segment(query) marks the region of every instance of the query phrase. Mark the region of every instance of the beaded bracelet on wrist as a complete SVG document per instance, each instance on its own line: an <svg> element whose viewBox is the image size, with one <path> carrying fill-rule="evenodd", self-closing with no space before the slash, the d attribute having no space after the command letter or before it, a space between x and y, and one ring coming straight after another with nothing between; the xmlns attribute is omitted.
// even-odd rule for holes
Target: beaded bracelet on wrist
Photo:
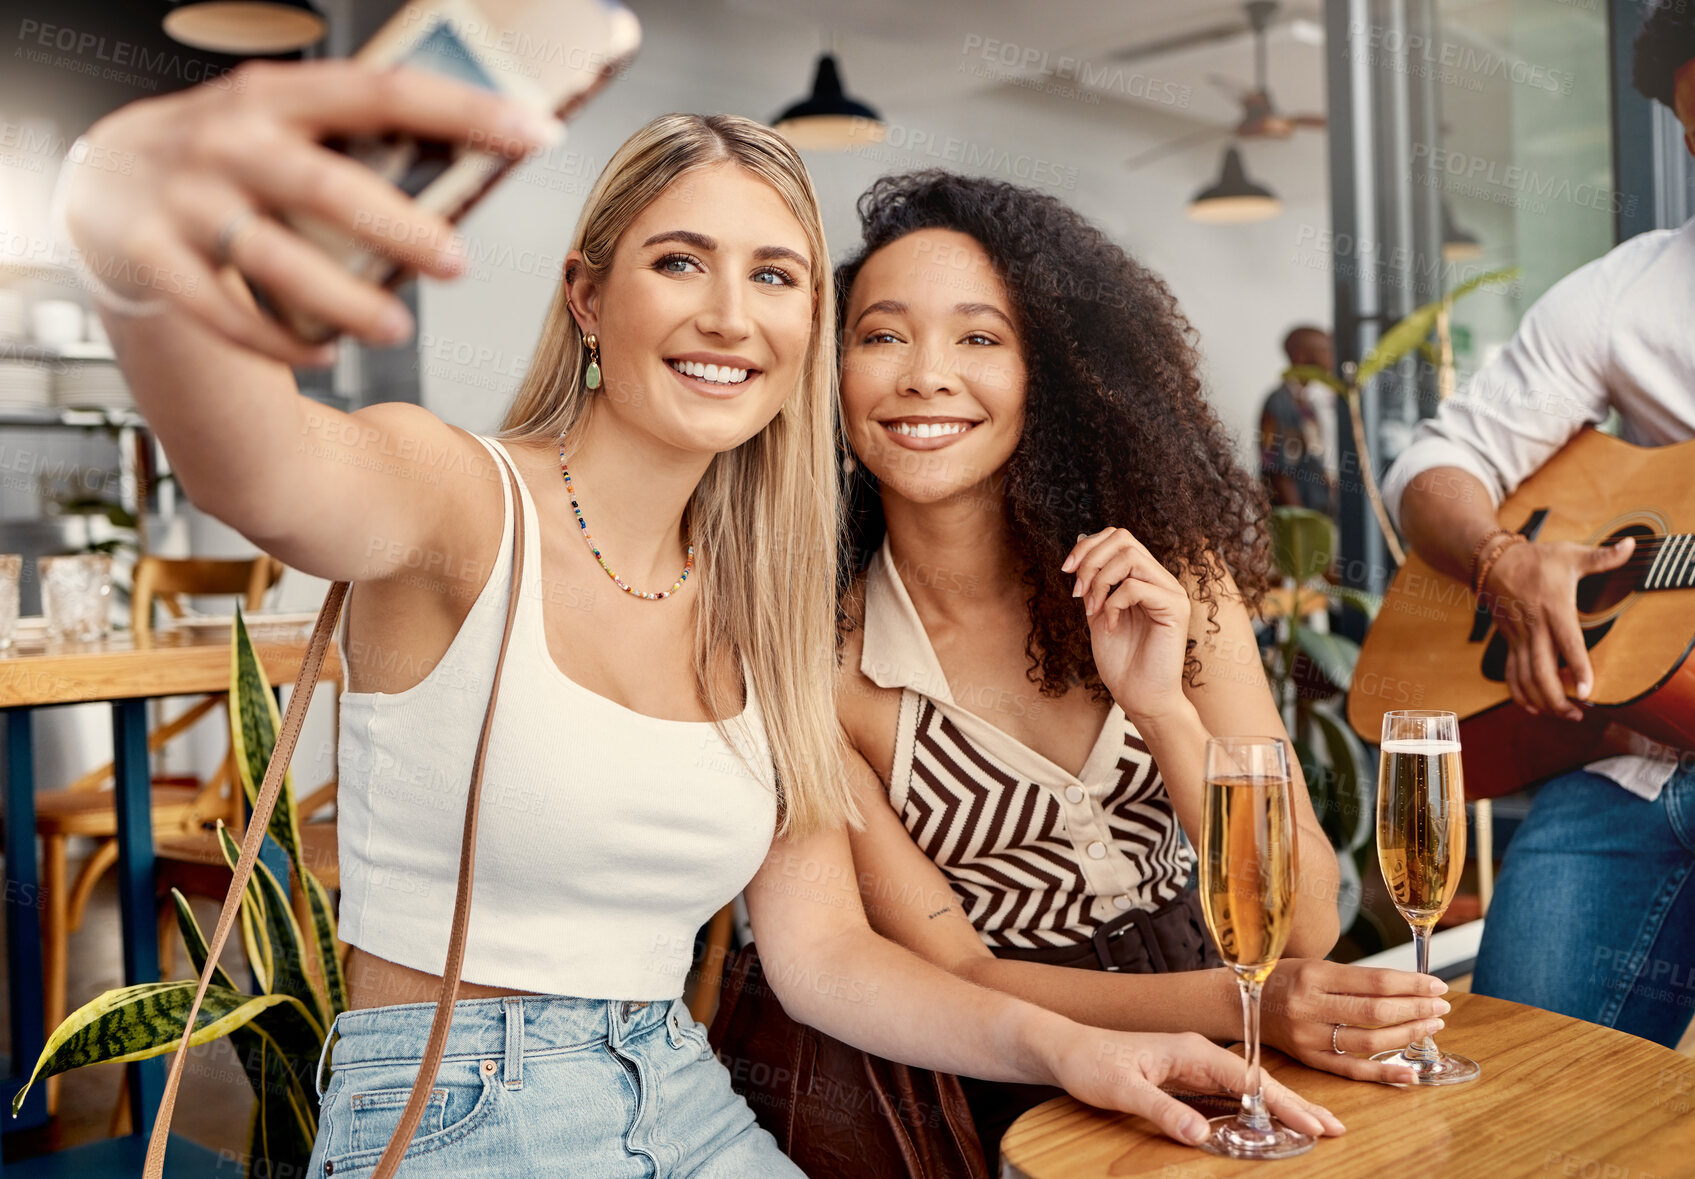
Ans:
<svg viewBox="0 0 1695 1179"><path fill-rule="evenodd" d="M1511 533L1500 545L1492 549L1480 569L1474 591L1475 595L1481 596L1490 574L1501 556L1509 549L1518 544L1527 543L1527 538L1521 533Z"/></svg>

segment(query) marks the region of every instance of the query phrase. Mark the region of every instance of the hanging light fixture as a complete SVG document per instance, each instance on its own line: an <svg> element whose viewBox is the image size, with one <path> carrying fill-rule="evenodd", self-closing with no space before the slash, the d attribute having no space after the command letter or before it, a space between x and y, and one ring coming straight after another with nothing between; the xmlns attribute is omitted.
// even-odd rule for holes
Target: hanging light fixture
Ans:
<svg viewBox="0 0 1695 1179"><path fill-rule="evenodd" d="M1237 147L1231 144L1225 152L1220 178L1212 185L1196 194L1186 210L1192 220L1210 223L1243 223L1261 220L1277 215L1281 210L1281 203L1270 190L1248 179Z"/></svg>
<svg viewBox="0 0 1695 1179"><path fill-rule="evenodd" d="M835 56L827 51L819 58L812 90L809 96L785 109L774 122L774 129L785 136L796 148L814 150L845 150L862 144L882 141L888 131L880 116L871 107L845 94Z"/></svg>
<svg viewBox="0 0 1695 1179"><path fill-rule="evenodd" d="M308 0L179 0L163 18L163 28L174 40L197 49L245 57L282 54L305 49L322 39L327 28L324 18Z"/></svg>
<svg viewBox="0 0 1695 1179"><path fill-rule="evenodd" d="M1468 261L1480 257L1483 246L1477 237L1456 223L1444 196L1439 203L1442 229L1442 255L1444 260L1450 262Z"/></svg>

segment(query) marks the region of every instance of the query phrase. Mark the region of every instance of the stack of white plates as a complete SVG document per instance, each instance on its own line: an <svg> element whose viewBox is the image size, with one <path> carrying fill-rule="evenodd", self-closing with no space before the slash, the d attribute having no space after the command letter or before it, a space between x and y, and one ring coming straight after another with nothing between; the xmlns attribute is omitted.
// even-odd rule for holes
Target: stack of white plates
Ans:
<svg viewBox="0 0 1695 1179"><path fill-rule="evenodd" d="M12 359L0 359L0 412L37 411L51 408L50 381L50 368L45 364Z"/></svg>
<svg viewBox="0 0 1695 1179"><path fill-rule="evenodd" d="M119 367L111 361L64 359L56 367L52 392L52 403L59 408L100 408L135 410L135 403Z"/></svg>
<svg viewBox="0 0 1695 1179"><path fill-rule="evenodd" d="M26 315L26 302L19 292L8 289L0 289L0 339L22 339L27 336Z"/></svg>

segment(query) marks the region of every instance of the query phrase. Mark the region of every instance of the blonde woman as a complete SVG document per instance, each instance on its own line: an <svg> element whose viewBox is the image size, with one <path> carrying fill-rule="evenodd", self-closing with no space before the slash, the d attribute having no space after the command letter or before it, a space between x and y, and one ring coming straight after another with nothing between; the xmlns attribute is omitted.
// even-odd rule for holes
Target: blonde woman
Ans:
<svg viewBox="0 0 1695 1179"><path fill-rule="evenodd" d="M124 260L106 275L171 273L183 281L147 289L117 283L106 320L135 393L191 498L294 567L351 581L341 762L342 936L353 945L350 1011L338 1021L310 1175L352 1175L375 1164L416 1073L446 942L464 787L511 578L514 513L525 513L528 542L518 619L492 736L472 930L438 1094L406 1156L405 1175L794 1176L678 1001L697 926L744 885L773 986L795 1016L881 1055L986 1078L1060 1084L1092 1103L1144 1113L1184 1142L1204 1136L1204 1120L1155 1088L1163 1083L1239 1090L1244 1063L1201 1038L1102 1032L955 979L870 932L859 901L845 827L854 820L831 698L837 511L833 456L834 316L818 205L801 162L784 140L746 119L673 115L650 122L617 152L586 202L531 368L498 440L464 435L417 407L384 404L344 416L301 397L285 364L326 360L253 309L240 275L364 339L396 343L412 326L396 299L344 276L273 214L308 211L440 277L460 269L452 229L315 141L325 135L393 128L447 139L547 138L531 117L438 77L317 63L244 69L240 86L139 102L96 125L88 139L134 163L127 176L84 169L69 189L68 224L88 257ZM1280 1115L1309 1132L1341 1132L1327 1112L1275 1089ZM514 497L497 473L496 454L510 455L522 483ZM443 796L418 806L418 770Z"/></svg>

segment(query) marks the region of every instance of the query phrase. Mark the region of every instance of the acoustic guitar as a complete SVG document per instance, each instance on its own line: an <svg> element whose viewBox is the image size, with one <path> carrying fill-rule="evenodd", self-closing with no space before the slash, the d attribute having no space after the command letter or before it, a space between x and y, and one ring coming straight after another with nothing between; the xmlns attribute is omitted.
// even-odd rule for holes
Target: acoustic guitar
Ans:
<svg viewBox="0 0 1695 1179"><path fill-rule="evenodd" d="M1450 710L1459 716L1467 794L1474 798L1497 796L1608 754L1602 734L1613 722L1680 749L1695 747L1695 564L1695 441L1646 449L1585 428L1498 508L1499 526L1521 532L1533 543L1570 540L1594 546L1630 536L1638 538L1631 558L1616 570L1583 578L1577 592L1578 614L1595 677L1583 722L1529 714L1512 702L1505 678L1507 643L1492 614L1515 608L1487 591L1480 601L1465 584L1436 570L1413 553L1397 573L1363 645L1348 700L1348 719L1367 742L1378 742L1385 711L1414 708Z"/></svg>

